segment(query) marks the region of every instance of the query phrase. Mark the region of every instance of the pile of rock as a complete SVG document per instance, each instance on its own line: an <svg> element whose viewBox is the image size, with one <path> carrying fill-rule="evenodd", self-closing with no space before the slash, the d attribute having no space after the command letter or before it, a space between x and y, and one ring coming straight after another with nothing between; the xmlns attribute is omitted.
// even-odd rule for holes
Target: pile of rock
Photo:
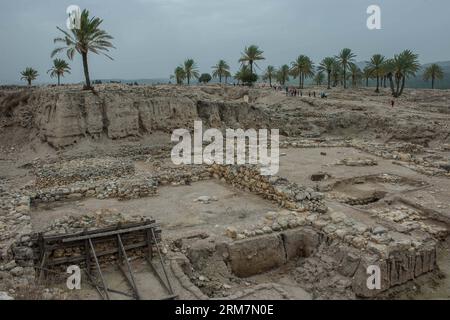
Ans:
<svg viewBox="0 0 450 320"><path fill-rule="evenodd" d="M209 170L214 177L222 180L238 188L243 189L258 194L265 198L278 203L283 207L288 209L301 211L308 210L323 213L327 211L327 208L323 202L324 196L322 193L314 191L312 188L299 186L298 184L289 182L287 179L275 176L265 176L261 175L259 170L256 166L238 165L212 165Z"/></svg>
<svg viewBox="0 0 450 320"><path fill-rule="evenodd" d="M159 185L189 185L190 183L199 181L203 180L207 180L211 178L211 174L208 170L206 166L200 165L191 166L181 166L176 168L172 167L168 167L164 166L158 169L159 172L152 177L157 180Z"/></svg>
<svg viewBox="0 0 450 320"><path fill-rule="evenodd" d="M53 223L42 231L42 234L48 236L52 235L65 234L78 233L78 232L94 230L120 224L133 223L144 221L146 217L138 216L125 216L119 212L107 209L101 209L90 215L85 215L76 217L72 216L55 219Z"/></svg>
<svg viewBox="0 0 450 320"><path fill-rule="evenodd" d="M378 162L376 160L369 158L361 159L363 158L354 159L350 158L346 158L339 161L338 161L337 165L354 166L362 167L365 166L374 166L378 165Z"/></svg>
<svg viewBox="0 0 450 320"><path fill-rule="evenodd" d="M157 194L157 189L158 183L155 179L142 177L135 177L133 178L117 178L110 180L105 180L81 182L77 182L69 186L48 188L39 190L36 192L31 192L30 195L32 203L45 203L66 200L79 200L85 198L91 198L95 197L99 199L113 198L117 198L121 200L134 199L145 197L153 196Z"/></svg>
<svg viewBox="0 0 450 320"><path fill-rule="evenodd" d="M90 159L80 159L43 165L35 170L36 178L36 185L41 188L66 185L79 181L97 180L103 178L110 178L121 177L133 174L135 171L133 162L129 160L119 160L107 158L92 158Z"/></svg>
<svg viewBox="0 0 450 320"><path fill-rule="evenodd" d="M346 147L350 147L353 145L351 140L321 138L319 139L300 139L295 137L293 138L289 138L285 141L280 142L280 147L283 148L291 147L298 148L327 148Z"/></svg>
<svg viewBox="0 0 450 320"><path fill-rule="evenodd" d="M30 198L19 193L10 192L12 193L3 193L0 198L0 261L9 261L11 254L11 246L17 241L21 239L22 235L30 233L32 228L30 221L31 220L29 215L30 209Z"/></svg>

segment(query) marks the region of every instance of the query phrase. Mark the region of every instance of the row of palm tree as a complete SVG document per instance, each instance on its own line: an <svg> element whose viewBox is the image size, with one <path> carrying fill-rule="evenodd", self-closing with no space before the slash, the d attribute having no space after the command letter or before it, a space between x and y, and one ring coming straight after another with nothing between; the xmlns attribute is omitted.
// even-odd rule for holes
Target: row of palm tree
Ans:
<svg viewBox="0 0 450 320"><path fill-rule="evenodd" d="M291 67L284 65L277 70L274 66L268 66L262 78L268 80L271 86L274 79L283 85L288 81L290 76L299 79L299 87L303 89L305 78L315 77L315 83L322 83L326 73L328 89L341 83L347 89L347 80L351 80L352 86L356 86L362 78L366 78L366 86L371 78L376 79L376 92L389 81L390 86L393 96L400 96L404 90L406 79L411 76L415 76L420 67L418 56L408 49L390 59L380 54L376 54L367 62L367 66L361 71L355 63L356 55L348 48L344 48L337 56L324 58L318 66L316 74L313 61L307 55L299 55L297 59L291 63ZM114 38L100 28L103 20L96 17L89 17L89 11L85 9L81 12L79 28L73 29L69 32L57 27L63 35L54 39L55 43L63 44L52 51L51 58L64 50L68 58L72 61L76 53L80 54L82 58L84 75L86 80L85 89L92 89L89 75L88 58L88 53L101 54L112 60L108 53L110 49L114 47L110 41ZM234 76L238 81L246 83L253 83L257 78L254 67L259 68L257 62L265 59L263 52L256 44L246 47L239 60L241 67ZM193 59L187 59L184 63L176 68L173 76L180 85L185 79L189 85L192 78L199 78L198 66ZM70 68L66 61L55 58L53 67L48 71L52 77L57 77L60 85L60 78L66 73L70 73ZM219 79L219 83L231 76L230 67L224 60L220 60L213 68L213 76ZM432 88L434 88L435 80L443 78L443 70L437 65L432 65L424 72L424 80L432 80ZM23 79L30 83L38 77L38 72L31 68L27 68L21 74Z"/></svg>
<svg viewBox="0 0 450 320"><path fill-rule="evenodd" d="M239 61L241 64L241 68L233 77L239 81L246 82L254 77L253 66L257 67L256 61L264 60L263 51L259 49L259 47L255 45L250 46L245 48ZM182 84L186 79L189 86L191 78L198 78L199 76L197 65L193 59L187 59L184 64L175 68L174 73L170 78L175 79L177 84ZM219 60L216 65L212 67L213 71L212 76L219 79L219 82L222 83L222 79L225 79L225 83L227 83L227 79L231 77L230 66L225 60Z"/></svg>
<svg viewBox="0 0 450 320"><path fill-rule="evenodd" d="M61 79L62 76L63 78L65 73L70 73L71 69L69 65L65 60L61 59L54 59L52 68L47 71L47 73L49 73L51 78L57 78L58 87L61 83L60 79ZM34 81L39 76L38 71L30 67L28 67L23 71L21 73L21 80L23 80L27 81L28 85L31 86L33 80Z"/></svg>

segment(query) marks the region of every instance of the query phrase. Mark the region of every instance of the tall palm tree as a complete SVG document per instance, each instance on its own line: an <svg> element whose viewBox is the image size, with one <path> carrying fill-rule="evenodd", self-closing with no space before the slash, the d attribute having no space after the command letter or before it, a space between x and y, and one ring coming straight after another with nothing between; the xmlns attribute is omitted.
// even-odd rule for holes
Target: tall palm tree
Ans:
<svg viewBox="0 0 450 320"><path fill-rule="evenodd" d="M50 73L50 77L52 78L57 77L58 85L59 87L60 83L60 77L64 77L64 73L68 73L70 74L71 69L69 65L65 60L61 59L54 59L52 68L47 71L47 73Z"/></svg>
<svg viewBox="0 0 450 320"><path fill-rule="evenodd" d="M317 86L323 85L322 84L325 79L325 77L324 73L320 71L321 72L317 72L316 76L314 77L314 81Z"/></svg>
<svg viewBox="0 0 450 320"><path fill-rule="evenodd" d="M212 67L214 71L212 75L213 75L213 77L219 78L219 82L222 83L222 77L225 77L227 72L229 73L230 67L224 60L219 60L219 61L216 65Z"/></svg>
<svg viewBox="0 0 450 320"><path fill-rule="evenodd" d="M185 81L186 75L183 67L179 66L175 68L174 73L171 77L171 78L175 78L177 84L179 85L183 84L184 79Z"/></svg>
<svg viewBox="0 0 450 320"><path fill-rule="evenodd" d="M328 84L327 88L330 89L331 89L331 75L333 71L333 69L336 63L336 60L332 57L325 57L321 62L318 68L319 71L328 73L327 74L327 78Z"/></svg>
<svg viewBox="0 0 450 320"><path fill-rule="evenodd" d="M406 79L410 77L415 76L420 67L418 60L418 55L413 53L411 50L406 50L401 53L394 56L394 58L386 62L386 68L388 72L387 76L389 80L392 93L393 97L398 97L402 95L405 85Z"/></svg>
<svg viewBox="0 0 450 320"><path fill-rule="evenodd" d="M373 76L373 73L370 67L368 66L367 66L363 69L362 74L365 80L365 86L368 87L369 87L369 78L370 80Z"/></svg>
<svg viewBox="0 0 450 320"><path fill-rule="evenodd" d="M294 78L299 77L299 88L303 89L304 87L304 79L310 77L314 76L314 66L312 61L309 57L304 55L300 55L296 60L291 63L291 74Z"/></svg>
<svg viewBox="0 0 450 320"><path fill-rule="evenodd" d="M337 58L341 65L343 72L344 89L348 87L346 81L347 77L346 72L348 67L350 67L350 63L354 62L354 58L357 56L348 48L344 48L339 54L336 58Z"/></svg>
<svg viewBox="0 0 450 320"><path fill-rule="evenodd" d="M21 80L26 80L29 86L31 86L33 80L34 80L39 76L38 72L34 69L30 67L28 67L23 71L21 73Z"/></svg>
<svg viewBox="0 0 450 320"><path fill-rule="evenodd" d="M349 66L350 75L349 76L351 79L352 87L356 87L362 76L362 73L360 69L355 63L351 63Z"/></svg>
<svg viewBox="0 0 450 320"><path fill-rule="evenodd" d="M444 74L443 70L440 66L436 64L433 64L426 68L426 69L423 75L423 79L428 82L431 78L431 82L432 88L433 90L435 86L435 80L441 80L444 78Z"/></svg>
<svg viewBox="0 0 450 320"><path fill-rule="evenodd" d="M265 60L265 58L263 55L264 52L262 50L261 51L257 45L250 45L249 47L245 47L245 48L244 52L239 60L239 62L244 63L248 63L250 67L250 70L253 74L253 65L257 66L255 61Z"/></svg>
<svg viewBox="0 0 450 320"><path fill-rule="evenodd" d="M332 73L333 83L333 87L336 87L341 80L342 78L342 70L341 65L339 61L335 60L334 64L333 65Z"/></svg>
<svg viewBox="0 0 450 320"><path fill-rule="evenodd" d="M285 85L286 82L289 81L290 70L289 66L285 64L286 65L281 66L276 74L277 80L281 85Z"/></svg>
<svg viewBox="0 0 450 320"><path fill-rule="evenodd" d="M96 17L89 18L89 10L84 9L81 14L79 29L72 29L70 33L58 27L56 28L63 33L63 37L54 38L54 43L61 43L64 45L53 50L50 57L54 57L58 53L65 50L69 59L72 60L77 51L82 57L83 66L86 83L85 89L92 89L91 85L88 64L88 56L89 52L105 55L108 59L114 60L105 52L109 52L109 49L114 47L110 41L114 38L107 33L107 32L99 28L103 20Z"/></svg>
<svg viewBox="0 0 450 320"><path fill-rule="evenodd" d="M379 93L380 82L380 78L384 77L385 69L384 71L386 59L383 55L379 54L375 54L367 64L368 67L374 77L376 77L377 83L376 90L374 92Z"/></svg>
<svg viewBox="0 0 450 320"><path fill-rule="evenodd" d="M184 64L183 66L187 81L188 86L189 85L192 78L199 78L199 74L198 70L197 65L194 60L189 58L190 59L185 60Z"/></svg>
<svg viewBox="0 0 450 320"><path fill-rule="evenodd" d="M224 72L225 82L226 85L228 82L228 78L231 77L231 72L227 70Z"/></svg>
<svg viewBox="0 0 450 320"><path fill-rule="evenodd" d="M238 81L238 83L242 82L243 84L251 86L255 82L257 81L257 75L251 72L250 67L249 65L242 65L240 69L236 72L235 77Z"/></svg>
<svg viewBox="0 0 450 320"><path fill-rule="evenodd" d="M276 70L274 66L270 65L268 66L267 66L266 70L263 76L264 81L265 80L269 80L269 84L271 88L272 86L272 80L276 75Z"/></svg>

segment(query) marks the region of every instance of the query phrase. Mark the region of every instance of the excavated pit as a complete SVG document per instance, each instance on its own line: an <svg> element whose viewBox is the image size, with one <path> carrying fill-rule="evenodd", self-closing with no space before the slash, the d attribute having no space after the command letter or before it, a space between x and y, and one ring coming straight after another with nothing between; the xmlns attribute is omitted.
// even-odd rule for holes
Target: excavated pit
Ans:
<svg viewBox="0 0 450 320"><path fill-rule="evenodd" d="M230 299L340 299L400 297L448 297L449 266L444 261L448 254L448 239L450 222L448 146L448 114L441 105L423 108L412 93L407 91L397 110L385 109L385 100L364 90L334 91L330 99L292 98L271 90L208 86L184 88L176 86L131 87L106 85L98 87L97 93L81 92L76 88L33 89L28 92L14 88L0 93L2 149L0 184L1 208L0 262L2 285L17 282L21 285L34 282L34 268L30 263L29 234L52 228L63 233L73 227L82 229L84 223L96 223L111 216L115 219L156 218L163 230L162 250L170 278L181 299L225 298ZM192 129L194 120L202 120L204 128L279 128L281 133L280 170L277 176L263 178L253 166L174 166L170 159L170 132L176 128ZM141 257L137 253L130 260L145 297L152 300L164 297L163 291L148 273ZM366 285L368 265L379 265L382 272L382 290L370 291ZM117 269L105 263L105 277L114 287L127 289ZM79 298L99 299L94 289L88 286L79 291ZM47 284L64 291L64 277L57 277ZM410 291L416 284L422 292ZM367 93L366 101L359 99Z"/></svg>

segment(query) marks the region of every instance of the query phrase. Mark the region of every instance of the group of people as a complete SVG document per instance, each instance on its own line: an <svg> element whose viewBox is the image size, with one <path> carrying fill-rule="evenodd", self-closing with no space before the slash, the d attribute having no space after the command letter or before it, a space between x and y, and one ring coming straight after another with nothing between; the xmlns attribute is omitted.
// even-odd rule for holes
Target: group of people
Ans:
<svg viewBox="0 0 450 320"><path fill-rule="evenodd" d="M286 96L299 97L303 97L303 91L298 89L294 87L291 87L285 86L284 91L285 89ZM312 97L316 98L317 96L316 91L308 91L308 97ZM274 90L278 91L282 91L284 89L280 86L273 86ZM327 94L324 92L320 92L319 95L320 98L327 98Z"/></svg>

